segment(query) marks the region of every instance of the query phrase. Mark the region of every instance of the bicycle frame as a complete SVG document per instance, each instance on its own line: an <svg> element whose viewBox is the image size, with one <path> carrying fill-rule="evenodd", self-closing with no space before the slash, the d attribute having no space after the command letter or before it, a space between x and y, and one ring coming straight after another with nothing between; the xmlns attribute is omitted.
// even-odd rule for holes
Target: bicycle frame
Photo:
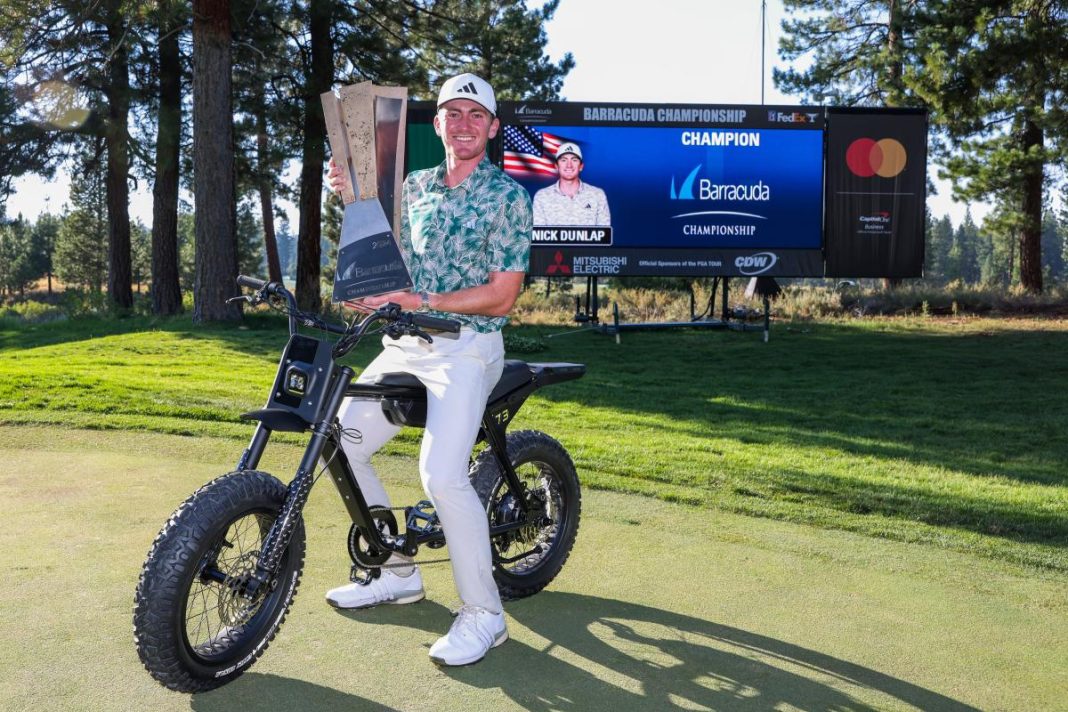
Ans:
<svg viewBox="0 0 1068 712"><path fill-rule="evenodd" d="M411 516L405 516L405 532L397 536L382 532L374 525L370 509L339 440L336 416L345 397L353 397L413 404L415 413L393 415L411 420L400 424L421 426L419 408L425 413L425 392L421 386L405 385L353 383L355 373L350 367L337 365L330 355L330 343L294 333L281 359L268 407L244 415L259 421L249 445L238 462L238 470L256 469L273 430L294 431L310 429L310 438L293 480L289 483L285 502L261 549L256 573L246 588L245 595L252 597L260 586L273 578L310 494L319 461L323 460L352 519L373 547L413 557L421 544L445 541L440 530L428 533L414 525ZM546 373L546 383L576 376L574 364L532 364L529 379L501 394L494 393L483 414L478 440L488 442L512 492L523 492L523 486L507 454L506 427L523 401L543 384L537 376ZM524 526L528 504L520 497L516 503L519 511L515 522L491 527L491 537ZM294 399L286 390L296 371L307 375L309 367L315 374L304 382L300 398ZM309 412L319 416L309 428L305 419ZM314 354L310 362L294 358L298 352L304 355Z"/></svg>

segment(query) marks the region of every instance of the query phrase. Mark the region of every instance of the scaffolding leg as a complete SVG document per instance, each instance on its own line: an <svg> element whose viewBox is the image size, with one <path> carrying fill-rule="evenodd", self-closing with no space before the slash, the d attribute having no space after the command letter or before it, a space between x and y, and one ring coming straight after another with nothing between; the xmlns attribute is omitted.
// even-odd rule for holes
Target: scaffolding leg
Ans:
<svg viewBox="0 0 1068 712"><path fill-rule="evenodd" d="M724 323L728 322L730 320L729 311L729 278L725 276L722 279L722 291L721 314L721 318Z"/></svg>
<svg viewBox="0 0 1068 712"><path fill-rule="evenodd" d="M599 304L598 293L598 276L590 276L589 279L591 284L592 298L592 311L590 321L595 324L599 324L598 308Z"/></svg>
<svg viewBox="0 0 1068 712"><path fill-rule="evenodd" d="M765 295L763 298L764 314L764 330L763 339L764 343L768 343L769 339L770 325L770 303L769 296Z"/></svg>

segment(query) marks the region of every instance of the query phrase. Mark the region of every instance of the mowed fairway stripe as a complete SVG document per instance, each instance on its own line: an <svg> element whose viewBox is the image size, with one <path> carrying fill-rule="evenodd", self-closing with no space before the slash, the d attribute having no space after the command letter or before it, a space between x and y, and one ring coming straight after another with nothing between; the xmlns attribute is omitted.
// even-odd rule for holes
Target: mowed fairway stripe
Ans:
<svg viewBox="0 0 1068 712"><path fill-rule="evenodd" d="M291 615L265 656L242 678L223 689L191 698L161 689L141 668L132 644L131 613L134 586L148 546L169 513L197 486L228 469L243 447L233 440L33 427L0 427L0 497L3 519L0 537L0 706L5 709L172 710L288 709L459 710L874 709L878 710L1067 709L1068 578L940 549L670 504L647 498L587 490L578 544L560 578L544 593L505 605L512 639L475 667L447 670L429 663L426 649L450 624L448 610L458 605L448 566L426 566L427 602L344 613L326 606L321 595L348 575L344 538L349 524L334 489L325 480L314 490L306 513L309 563ZM378 462L397 505L421 499L412 460L385 457ZM269 453L264 469L278 473L297 464L299 450L284 445Z"/></svg>

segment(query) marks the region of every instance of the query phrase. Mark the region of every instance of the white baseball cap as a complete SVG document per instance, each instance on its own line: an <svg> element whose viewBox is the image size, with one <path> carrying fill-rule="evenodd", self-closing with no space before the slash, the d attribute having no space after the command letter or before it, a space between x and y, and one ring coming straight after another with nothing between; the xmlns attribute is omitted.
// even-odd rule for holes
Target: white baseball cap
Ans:
<svg viewBox="0 0 1068 712"><path fill-rule="evenodd" d="M495 116L497 112L497 106L493 90L489 83L472 73L465 73L452 77L444 82L439 93L437 104L439 108L444 104L455 99L466 99L476 102L488 110Z"/></svg>
<svg viewBox="0 0 1068 712"><path fill-rule="evenodd" d="M583 159L582 153L577 144L569 142L559 146L556 152L556 160L558 161L566 154L570 153L576 156L581 162Z"/></svg>

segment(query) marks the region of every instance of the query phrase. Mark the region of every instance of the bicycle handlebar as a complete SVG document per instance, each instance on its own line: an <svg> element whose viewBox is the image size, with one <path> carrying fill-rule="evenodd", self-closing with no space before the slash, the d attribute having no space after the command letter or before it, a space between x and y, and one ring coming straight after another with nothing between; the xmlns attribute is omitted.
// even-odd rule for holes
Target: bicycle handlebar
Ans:
<svg viewBox="0 0 1068 712"><path fill-rule="evenodd" d="M295 297L279 282L269 282L244 275L238 275L237 285L257 290L260 300L266 295L273 295L286 300L291 334L296 333L298 323L313 328L318 328L343 337L335 347L336 357L348 352L354 346L373 323L380 321L390 322L387 331L395 337L403 333L412 333L428 340L433 340L422 329L453 333L460 332L461 325L459 321L416 312L403 312L397 304L389 303L369 314L358 324L343 326L326 322L317 315L298 310Z"/></svg>
<svg viewBox="0 0 1068 712"><path fill-rule="evenodd" d="M456 320L437 317L419 313L414 311L412 314L412 321L415 326L428 329L453 333L459 333L461 326L460 322Z"/></svg>
<svg viewBox="0 0 1068 712"><path fill-rule="evenodd" d="M268 284L266 281L243 275L238 275L237 280L237 284L242 287L245 287L257 290L261 290Z"/></svg>

